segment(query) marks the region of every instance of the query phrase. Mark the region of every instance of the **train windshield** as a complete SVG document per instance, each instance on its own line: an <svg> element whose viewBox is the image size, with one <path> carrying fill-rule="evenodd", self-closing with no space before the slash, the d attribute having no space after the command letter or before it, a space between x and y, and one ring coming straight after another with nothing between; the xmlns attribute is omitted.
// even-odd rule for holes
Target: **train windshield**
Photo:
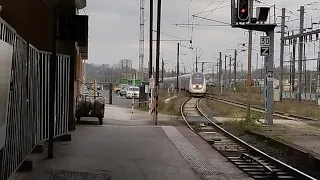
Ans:
<svg viewBox="0 0 320 180"><path fill-rule="evenodd" d="M203 84L204 80L204 77L202 73L194 73L192 76L192 84Z"/></svg>

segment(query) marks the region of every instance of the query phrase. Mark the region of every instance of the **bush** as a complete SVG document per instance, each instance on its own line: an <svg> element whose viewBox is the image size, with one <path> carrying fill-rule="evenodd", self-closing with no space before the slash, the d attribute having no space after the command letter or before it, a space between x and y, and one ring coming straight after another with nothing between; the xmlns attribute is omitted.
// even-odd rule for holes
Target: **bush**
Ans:
<svg viewBox="0 0 320 180"><path fill-rule="evenodd" d="M261 126L260 122L259 124L259 120L261 117L262 116L258 114L254 114L250 116L247 115L244 119L240 120L229 120L223 123L224 126L234 128L238 131L244 133L242 132L251 131L258 131Z"/></svg>

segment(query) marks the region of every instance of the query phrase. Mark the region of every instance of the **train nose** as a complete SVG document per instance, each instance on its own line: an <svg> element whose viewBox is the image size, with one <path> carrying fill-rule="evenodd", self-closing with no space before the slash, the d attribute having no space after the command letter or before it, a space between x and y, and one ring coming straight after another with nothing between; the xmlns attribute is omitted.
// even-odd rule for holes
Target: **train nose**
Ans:
<svg viewBox="0 0 320 180"><path fill-rule="evenodd" d="M195 89L202 89L203 87L203 85L201 84L193 84L192 88L193 87Z"/></svg>

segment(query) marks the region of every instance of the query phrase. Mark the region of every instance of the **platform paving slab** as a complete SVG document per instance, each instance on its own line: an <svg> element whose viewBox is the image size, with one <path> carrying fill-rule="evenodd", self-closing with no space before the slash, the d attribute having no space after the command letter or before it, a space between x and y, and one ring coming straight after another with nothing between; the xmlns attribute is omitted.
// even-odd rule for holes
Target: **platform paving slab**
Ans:
<svg viewBox="0 0 320 180"><path fill-rule="evenodd" d="M239 169L226 158L214 149L207 142L203 141L201 137L194 133L189 129L182 127L176 127L176 128L193 146L197 148L200 153L212 164L213 164L218 171L223 172L224 175L231 180L254 180L251 178L247 176L244 172Z"/></svg>
<svg viewBox="0 0 320 180"><path fill-rule="evenodd" d="M49 160L45 159L46 153L39 155L32 154L35 166L33 171L26 173L15 173L10 180L32 180L36 179L47 180L52 179L52 172L62 170L75 173L82 173L103 174L117 180L127 179L134 180L142 179L155 180L159 179L186 180L200 180L200 177L177 148L164 131L162 127L148 126L78 126L76 131L72 132L72 141L68 142L55 142L54 147L54 152L55 158ZM220 174L223 174L237 168L230 166L226 166L227 169L217 166L216 172ZM177 132L185 132L194 133L185 127L181 127L176 133L177 138L182 138L183 136ZM202 139L192 139L193 143L188 145L195 150L194 144L201 144ZM219 164L215 160L218 156L217 152L209 152L217 154L210 159L212 166L216 166L214 163ZM227 179L239 179L239 174L229 174ZM167 126L168 127L175 129L175 127Z"/></svg>
<svg viewBox="0 0 320 180"><path fill-rule="evenodd" d="M54 170L61 170L92 173L105 173L111 176L112 179L126 180L129 179L136 180L145 179L172 179L177 180L181 179L200 180L199 176L195 173L185 159L181 156L180 152L176 149L163 131L161 127L113 126L92 126L88 127L82 126L78 126L76 131L72 132L72 142L59 142L55 143L55 158L50 160L44 160L46 154L42 154L42 158L35 162L35 167L33 171L28 173L15 173L15 180L30 180L39 179L43 180L50 179Z"/></svg>

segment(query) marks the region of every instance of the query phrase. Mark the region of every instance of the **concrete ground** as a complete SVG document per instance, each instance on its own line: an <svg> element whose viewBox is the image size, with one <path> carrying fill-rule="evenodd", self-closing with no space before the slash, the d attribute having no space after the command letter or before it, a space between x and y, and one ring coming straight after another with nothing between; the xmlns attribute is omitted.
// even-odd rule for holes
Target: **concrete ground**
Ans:
<svg viewBox="0 0 320 180"><path fill-rule="evenodd" d="M162 125L182 125L176 120L170 116L159 114L159 126L153 126L154 122L151 121L148 112L142 112L134 109L133 115L130 108L125 108L113 105L107 105L105 112L104 125L97 125L97 119L89 118L83 118L83 123L78 125L75 131L71 132L72 137L72 141L68 142L54 142L54 159L46 159L47 148L42 154L32 154L27 158L33 160L34 164L34 169L30 172L17 172L9 180L32 180L36 179L47 180L52 179L52 173L57 170L64 170L71 173L78 172L83 172L95 174L106 174L110 176L112 180L138 180L143 179L154 180L158 179L187 180L211 179L215 179L246 180L250 178L216 151L193 132L185 127L161 126ZM63 177L68 180L75 179L81 180L80 176L77 178ZM171 135L168 134L168 128L171 132Z"/></svg>
<svg viewBox="0 0 320 180"><path fill-rule="evenodd" d="M320 158L320 128L318 127L312 126L308 123L289 120L280 119L276 119L275 121L274 119L274 126L263 126L263 128L261 132L260 131L261 134L275 138L279 138L284 140L289 143L294 144L300 147L304 150L307 150L312 152L315 153L314 155Z"/></svg>
<svg viewBox="0 0 320 180"><path fill-rule="evenodd" d="M115 105L106 105L105 109L104 120L104 125L129 126L146 126L155 125L155 122L151 120L151 118L148 111L140 111L136 109L126 108L122 108L124 107L119 108L119 106ZM183 121L180 119L176 117L170 115L160 114L159 112L158 117L158 125L171 125L175 126L179 125L183 125ZM86 125L98 125L98 118L81 118L81 124Z"/></svg>
<svg viewBox="0 0 320 180"><path fill-rule="evenodd" d="M274 119L274 126L263 126L261 131L259 133L272 138L284 140L284 141L296 146L301 149L312 152L315 156L320 158L320 128L315 126L311 126L308 122L297 121L282 119ZM242 120L239 118L233 118L217 117L213 117L218 121L222 122L230 120ZM264 119L260 119L260 123L264 123Z"/></svg>

